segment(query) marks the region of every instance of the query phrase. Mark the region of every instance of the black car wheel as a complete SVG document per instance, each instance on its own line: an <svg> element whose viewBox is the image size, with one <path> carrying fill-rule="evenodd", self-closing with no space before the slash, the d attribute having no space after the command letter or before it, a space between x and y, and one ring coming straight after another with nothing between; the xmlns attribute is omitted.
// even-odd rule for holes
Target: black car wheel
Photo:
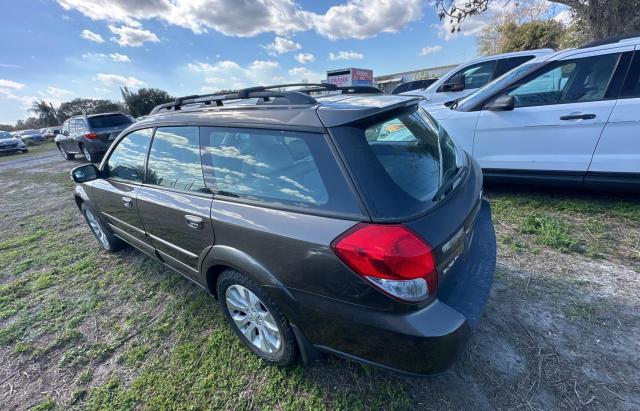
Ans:
<svg viewBox="0 0 640 411"><path fill-rule="evenodd" d="M81 209L86 221L102 248L108 251L113 252L117 251L123 247L124 243L110 232L99 219L94 211L83 203Z"/></svg>
<svg viewBox="0 0 640 411"><path fill-rule="evenodd" d="M29 149L25 148L21 150L21 153L26 153L29 151L27 150Z"/></svg>
<svg viewBox="0 0 640 411"><path fill-rule="evenodd" d="M92 154L87 148L88 147L84 146L82 148L83 157L84 155L85 159L91 163L94 163L98 161L98 157L96 154Z"/></svg>
<svg viewBox="0 0 640 411"><path fill-rule="evenodd" d="M227 270L221 274L218 280L217 289L220 305L228 323L245 346L258 356L270 363L281 366L293 364L297 360L298 349L293 331L285 318L277 306L260 286L243 274L233 270Z"/></svg>
<svg viewBox="0 0 640 411"><path fill-rule="evenodd" d="M58 145L58 148L62 156L65 160L72 160L76 157L74 156L76 155L68 153L65 148L61 145Z"/></svg>

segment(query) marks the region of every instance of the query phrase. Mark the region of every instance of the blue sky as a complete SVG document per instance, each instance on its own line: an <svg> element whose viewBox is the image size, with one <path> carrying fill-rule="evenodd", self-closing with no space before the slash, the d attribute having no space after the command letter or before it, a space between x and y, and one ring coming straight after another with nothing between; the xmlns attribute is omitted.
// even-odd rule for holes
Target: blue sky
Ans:
<svg viewBox="0 0 640 411"><path fill-rule="evenodd" d="M174 95L201 93L218 89L304 79L316 81L323 77L326 70L347 67L371 68L375 75L461 62L476 55L475 34L487 17L470 23L463 34L450 37L427 0L345 0L337 1L265 0L261 3L235 0L38 0L3 1L0 16L3 38L0 48L0 123L11 123L28 116L27 109L33 99L42 98L55 104L77 97L120 99L119 86L162 88Z"/></svg>

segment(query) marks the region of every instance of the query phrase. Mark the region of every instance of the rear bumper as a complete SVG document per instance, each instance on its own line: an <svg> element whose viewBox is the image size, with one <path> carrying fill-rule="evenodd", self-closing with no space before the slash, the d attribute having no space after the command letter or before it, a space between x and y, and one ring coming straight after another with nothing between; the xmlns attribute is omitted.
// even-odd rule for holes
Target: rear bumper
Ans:
<svg viewBox="0 0 640 411"><path fill-rule="evenodd" d="M317 350L329 352L367 364L415 376L423 376L441 373L450 367L464 350L467 340L483 311L490 293L496 261L496 242L489 204L484 200L474 227L474 236L465 256L453 266L439 288L437 299L427 306L416 311L400 313L377 310L332 300L313 294L291 290L299 305L296 324L310 345Z"/></svg>
<svg viewBox="0 0 640 411"><path fill-rule="evenodd" d="M106 152L110 146L113 141L104 141L97 139L89 139L83 138L83 145L93 154L102 154Z"/></svg>

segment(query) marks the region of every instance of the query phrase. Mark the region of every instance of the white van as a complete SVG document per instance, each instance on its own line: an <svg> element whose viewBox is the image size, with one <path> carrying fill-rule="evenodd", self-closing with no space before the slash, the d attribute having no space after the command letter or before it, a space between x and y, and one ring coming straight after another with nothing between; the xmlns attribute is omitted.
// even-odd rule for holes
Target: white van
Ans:
<svg viewBox="0 0 640 411"><path fill-rule="evenodd" d="M401 94L424 97L427 104L440 104L467 96L494 79L516 67L536 57L553 53L553 49L539 49L535 50L522 51L482 57L459 65L425 89L406 92Z"/></svg>

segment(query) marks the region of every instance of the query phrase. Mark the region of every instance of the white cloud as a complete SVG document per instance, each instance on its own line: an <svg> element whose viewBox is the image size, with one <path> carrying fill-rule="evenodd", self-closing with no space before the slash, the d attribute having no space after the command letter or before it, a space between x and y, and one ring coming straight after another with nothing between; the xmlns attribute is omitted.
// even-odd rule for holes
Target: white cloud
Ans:
<svg viewBox="0 0 640 411"><path fill-rule="evenodd" d="M411 22L421 19L422 13L422 0L349 0L346 4L331 7L324 15L317 15L314 19L315 30L320 34L332 40L352 38L363 39L374 36L382 32L396 32Z"/></svg>
<svg viewBox="0 0 640 411"><path fill-rule="evenodd" d="M117 53L111 53L109 55L112 61L117 62L131 62L130 58L126 55L121 54Z"/></svg>
<svg viewBox="0 0 640 411"><path fill-rule="evenodd" d="M281 37L275 37L273 42L262 47L267 50L270 55L282 54L300 49L303 47L300 44L295 42L292 40Z"/></svg>
<svg viewBox="0 0 640 411"><path fill-rule="evenodd" d="M313 54L309 53L300 53L295 56L295 60L301 64L305 64L309 63L314 62L316 58Z"/></svg>
<svg viewBox="0 0 640 411"><path fill-rule="evenodd" d="M427 46L422 48L421 50L418 54L422 56L424 56L435 53L440 51L444 48L443 47L439 45L434 45L436 46Z"/></svg>
<svg viewBox="0 0 640 411"><path fill-rule="evenodd" d="M329 59L333 61L338 60L360 60L364 58L363 54L352 51L338 51L340 52L336 53L331 52L329 55Z"/></svg>
<svg viewBox="0 0 640 411"><path fill-rule="evenodd" d="M553 21L554 20L562 24L567 25L571 24L573 21L573 15L571 11L569 10L565 10L561 11L553 17Z"/></svg>
<svg viewBox="0 0 640 411"><path fill-rule="evenodd" d="M294 0L273 0L251 1L223 0L56 0L66 10L76 10L94 20L104 20L114 23L119 23L129 27L139 27L142 20L158 19L171 24L189 29L196 33L202 33L211 29L229 36L250 37L265 33L274 33L281 36L301 31L315 30L321 35L331 39L353 38L362 39L374 36L382 32L396 32L409 23L421 18L421 0L345 0L344 4L332 6L323 15L305 10Z"/></svg>
<svg viewBox="0 0 640 411"><path fill-rule="evenodd" d="M86 29L82 31L81 36L84 39L98 43L104 43L105 40L103 39L101 35L93 32L89 30Z"/></svg>
<svg viewBox="0 0 640 411"><path fill-rule="evenodd" d="M25 84L13 81L12 80L0 79L0 88L17 90L21 89L25 87Z"/></svg>
<svg viewBox="0 0 640 411"><path fill-rule="evenodd" d="M135 88L143 87L146 83L134 77L127 77L114 74L110 74L98 73L93 79L99 81L108 86L121 86Z"/></svg>
<svg viewBox="0 0 640 411"><path fill-rule="evenodd" d="M48 86L45 91L40 91L38 94L42 96L46 101L55 100L61 100L74 94L74 93L68 90L52 86Z"/></svg>
<svg viewBox="0 0 640 411"><path fill-rule="evenodd" d="M87 52L89 53L84 53L82 56L83 59L104 59L106 56L106 54L102 53L95 53Z"/></svg>
<svg viewBox="0 0 640 411"><path fill-rule="evenodd" d="M141 46L146 42L159 42L158 37L151 31L143 29L140 27L122 26L118 27L114 25L109 25L109 30L118 37L112 37L111 40L117 43L121 46L137 47Z"/></svg>
<svg viewBox="0 0 640 411"><path fill-rule="evenodd" d="M303 67L292 68L287 70L280 66L277 61L267 60L256 60L245 66L241 65L236 62L227 60L225 61L219 61L211 64L201 62L189 63L188 68L192 71L204 75L203 82L206 84L201 88L202 92L215 92L224 89L235 89L252 86L291 82L298 82L302 80L318 82L324 75L311 71Z"/></svg>

